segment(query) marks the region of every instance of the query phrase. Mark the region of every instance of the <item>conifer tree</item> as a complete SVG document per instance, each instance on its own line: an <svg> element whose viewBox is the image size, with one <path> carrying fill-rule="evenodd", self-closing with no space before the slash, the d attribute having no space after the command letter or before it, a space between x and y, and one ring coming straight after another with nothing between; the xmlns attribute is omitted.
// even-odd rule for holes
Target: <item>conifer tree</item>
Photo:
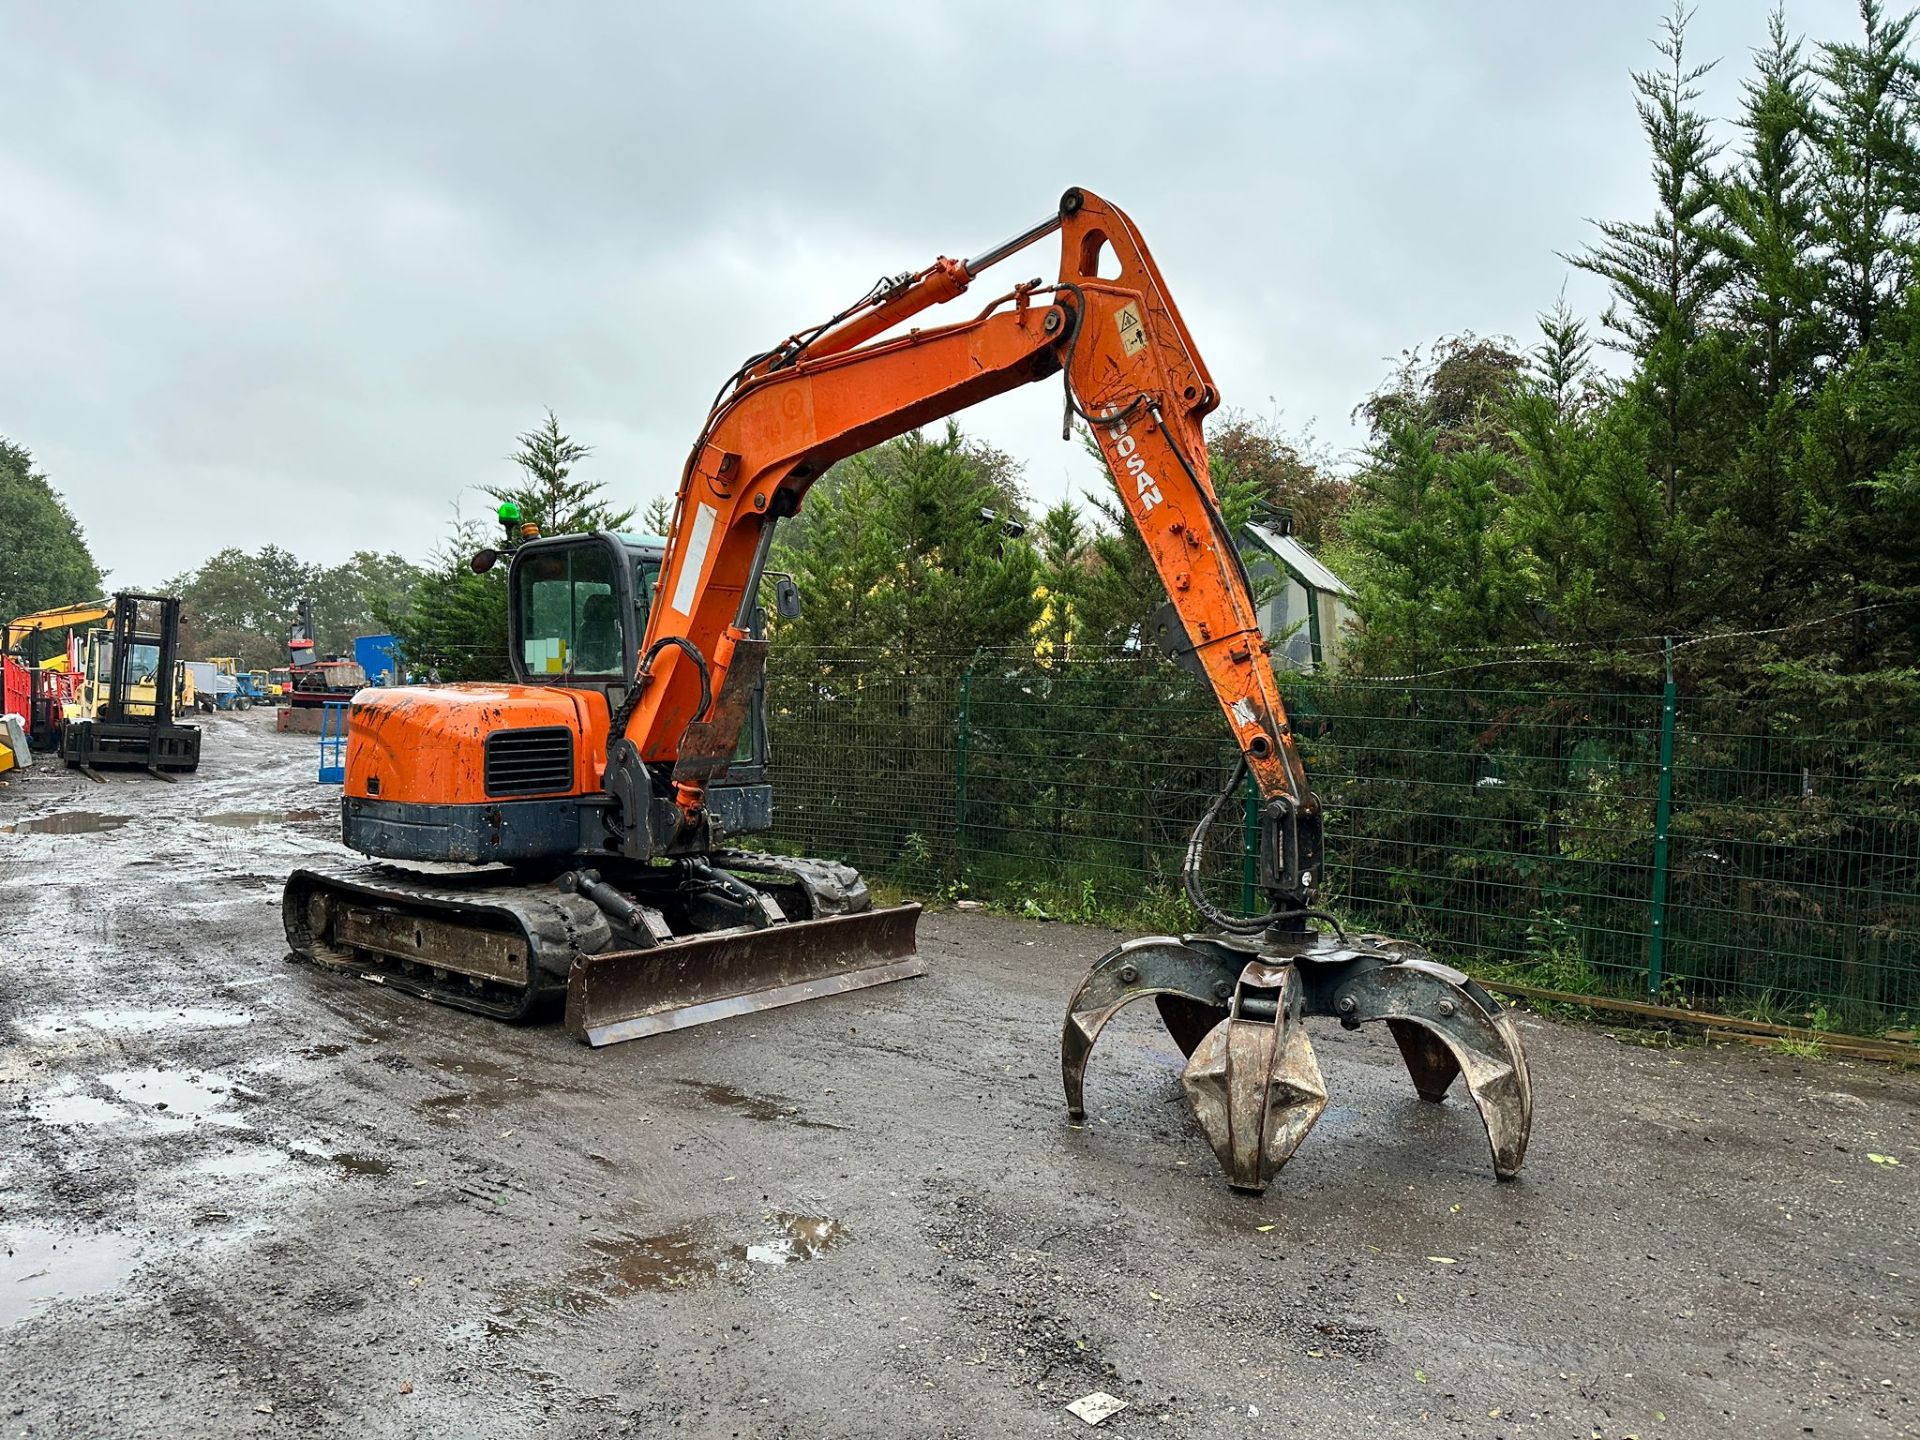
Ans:
<svg viewBox="0 0 1920 1440"><path fill-rule="evenodd" d="M803 596L803 614L780 629L780 641L798 651L849 652L892 660L968 656L978 650L1020 646L1039 612L1040 559L1021 531L1017 478L1007 457L967 439L951 421L936 438L914 432L842 462L810 490L803 504L804 528L783 535L775 565L794 574Z"/></svg>
<svg viewBox="0 0 1920 1440"><path fill-rule="evenodd" d="M1696 571L1703 519L1715 510L1712 474L1730 423L1720 392L1727 381L1724 345L1708 328L1731 272L1717 242L1717 186L1710 166L1721 148L1710 139L1707 119L1697 107L1700 81L1713 66L1689 63L1684 38L1690 12L1676 4L1654 45L1666 65L1633 75L1642 129L1652 153L1656 208L1651 221L1601 221L1602 242L1571 258L1573 264L1607 280L1615 293L1601 319L1615 346L1633 356L1638 366L1620 399L1616 419L1645 427L1644 443L1635 443L1616 429L1616 437L1646 457L1658 504L1648 507L1636 481L1613 466L1609 514L1626 526L1605 540L1623 566L1643 572L1628 579L1626 589L1645 610L1637 629L1685 629L1695 614L1688 581Z"/></svg>
<svg viewBox="0 0 1920 1440"><path fill-rule="evenodd" d="M518 436L519 447L510 458L522 471L522 479L515 485L481 487L496 500L517 504L523 518L538 525L544 534L622 529L633 517L633 509L617 510L602 498L603 482L571 479L574 466L592 454L592 449L561 431L552 410L547 411L543 423Z"/></svg>
<svg viewBox="0 0 1920 1440"><path fill-rule="evenodd" d="M1542 339L1529 356L1528 374L1512 395L1502 415L1516 453L1509 465L1513 478L1506 519L1525 558L1531 604L1546 616L1552 633L1557 637L1593 640L1596 572L1593 552L1595 505L1591 484L1594 455L1594 403L1597 399L1586 327L1568 308L1563 297L1539 321Z"/></svg>
<svg viewBox="0 0 1920 1440"><path fill-rule="evenodd" d="M1755 346L1754 370L1760 411L1766 411L1783 389L1806 382L1817 345L1813 322L1820 277L1813 263L1815 240L1815 204L1806 141L1812 120L1811 83L1798 40L1788 34L1783 11L1777 6L1769 17L1768 43L1755 51L1755 71L1743 84L1740 155L1719 189L1720 224L1712 231L1729 268L1729 319Z"/></svg>
<svg viewBox="0 0 1920 1440"><path fill-rule="evenodd" d="M1820 155L1814 178L1825 265L1824 300L1839 329L1838 342L1848 350L1862 349L1876 337L1879 317L1913 280L1916 236L1920 234L1920 160L1915 151L1916 90L1920 70L1908 53L1915 12L1889 19L1879 0L1860 0L1862 34L1858 42L1822 43L1816 68L1821 84L1812 118Z"/></svg>

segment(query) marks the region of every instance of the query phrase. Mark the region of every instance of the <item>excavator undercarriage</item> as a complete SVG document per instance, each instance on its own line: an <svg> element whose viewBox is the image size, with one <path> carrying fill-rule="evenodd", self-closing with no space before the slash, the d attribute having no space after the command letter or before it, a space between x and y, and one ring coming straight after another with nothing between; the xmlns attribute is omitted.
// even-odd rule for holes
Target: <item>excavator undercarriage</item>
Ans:
<svg viewBox="0 0 1920 1440"><path fill-rule="evenodd" d="M1524 1159L1532 1110L1527 1068L1514 1020L1479 986L1413 947L1370 936L1350 938L1317 906L1323 811L1299 756L1251 585L1210 480L1202 421L1220 397L1146 246L1123 211L1073 188L1045 221L976 257L882 280L847 309L748 358L723 387L685 463L669 537L545 536L506 506L511 682L361 691L352 702L343 819L345 842L388 865L294 873L284 898L288 941L298 954L429 998L508 1019L532 1019L561 999L573 1034L597 1046L923 973L913 948L918 906L873 909L858 875L842 865L741 852L736 837L769 827L761 593L775 529L834 462L1003 392L1059 376L1069 428L1078 419L1099 449L1169 598L1151 628L1168 655L1208 684L1240 756L1240 768L1195 830L1184 867L1189 899L1213 933L1128 941L1097 963L1071 1000L1062 1041L1068 1109L1083 1116L1086 1061L1105 1024L1130 1001L1151 995L1185 1056L1185 1091L1233 1186L1261 1191L1319 1118L1327 1096L1303 1022L1324 1015L1350 1027L1384 1019L1424 1099L1439 1101L1459 1077L1486 1124L1498 1175L1512 1176ZM1198 881L1208 825L1249 779L1260 799L1259 882L1269 913L1230 917L1210 904ZM1057 232L1061 249L1058 279L1021 281L967 319L901 327L962 294L984 269Z"/></svg>
<svg viewBox="0 0 1920 1440"><path fill-rule="evenodd" d="M282 900L291 948L306 957L413 994L509 1021L534 1021L562 1006L570 1033L594 1047L923 974L913 943L919 905L874 908L856 872L834 862L723 851L694 861L565 870L545 881L501 868L431 874L388 865L296 870Z"/></svg>

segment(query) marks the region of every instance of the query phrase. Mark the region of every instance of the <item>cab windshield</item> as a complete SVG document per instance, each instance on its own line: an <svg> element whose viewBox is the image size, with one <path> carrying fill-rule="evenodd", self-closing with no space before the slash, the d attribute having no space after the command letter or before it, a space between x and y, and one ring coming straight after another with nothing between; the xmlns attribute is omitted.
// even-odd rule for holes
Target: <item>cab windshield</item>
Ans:
<svg viewBox="0 0 1920 1440"><path fill-rule="evenodd" d="M624 631L612 555L603 544L583 544L552 552L523 556L515 571L515 605L519 615L523 665L529 674L620 677L624 674Z"/></svg>
<svg viewBox="0 0 1920 1440"><path fill-rule="evenodd" d="M155 683L159 664L159 648L156 644L136 642L129 647L130 664L127 682L132 685L151 685ZM90 638L89 673L104 687L114 660L114 645L106 632L95 632Z"/></svg>

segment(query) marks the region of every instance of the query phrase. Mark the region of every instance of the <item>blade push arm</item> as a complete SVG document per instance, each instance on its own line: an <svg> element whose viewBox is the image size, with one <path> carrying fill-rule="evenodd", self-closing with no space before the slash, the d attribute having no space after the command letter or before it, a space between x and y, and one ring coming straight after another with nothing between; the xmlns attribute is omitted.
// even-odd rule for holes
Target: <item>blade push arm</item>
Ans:
<svg viewBox="0 0 1920 1440"><path fill-rule="evenodd" d="M969 262L947 260L878 287L853 308L747 362L712 412L683 472L672 532L650 617L641 675L619 715L609 774L651 775L670 765L686 846L698 840L705 783L725 770L765 654L748 629L775 521L796 512L810 484L840 459L1018 386L1066 372L1069 404L1090 425L1191 642L1193 660L1211 686L1265 802L1269 831L1267 888L1288 907L1310 904L1318 853L1318 809L1295 749L1250 587L1210 483L1201 421L1219 403L1210 378L1143 242L1122 211L1077 188L1066 193L1056 216ZM984 268L1057 231L1062 239L1058 280L1019 284L968 320L878 338L928 308L958 298Z"/></svg>

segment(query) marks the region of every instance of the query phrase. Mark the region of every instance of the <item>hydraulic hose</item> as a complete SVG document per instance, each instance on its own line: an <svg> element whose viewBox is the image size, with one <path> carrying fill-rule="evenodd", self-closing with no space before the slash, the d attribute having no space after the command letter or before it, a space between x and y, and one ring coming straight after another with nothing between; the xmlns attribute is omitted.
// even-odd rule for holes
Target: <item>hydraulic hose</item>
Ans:
<svg viewBox="0 0 1920 1440"><path fill-rule="evenodd" d="M1201 885L1201 874L1207 833L1230 796L1240 789L1248 773L1246 760L1243 754L1226 784L1213 800L1191 833L1185 855L1182 872L1183 889L1191 904L1207 923L1224 932L1237 935L1258 934L1273 926L1298 920L1315 919L1324 921L1344 938L1345 932L1339 921L1327 912L1302 905L1276 910L1263 915L1248 917L1232 916L1215 906L1205 895Z"/></svg>
<svg viewBox="0 0 1920 1440"><path fill-rule="evenodd" d="M710 670L707 660L691 641L682 636L664 636L647 649L637 665L634 682L609 723L609 745L624 737L629 720L645 689L652 682L651 665L662 650L671 646L679 648L689 655L697 668L700 685L700 703L693 718L696 723L705 718L711 706L713 696Z"/></svg>

